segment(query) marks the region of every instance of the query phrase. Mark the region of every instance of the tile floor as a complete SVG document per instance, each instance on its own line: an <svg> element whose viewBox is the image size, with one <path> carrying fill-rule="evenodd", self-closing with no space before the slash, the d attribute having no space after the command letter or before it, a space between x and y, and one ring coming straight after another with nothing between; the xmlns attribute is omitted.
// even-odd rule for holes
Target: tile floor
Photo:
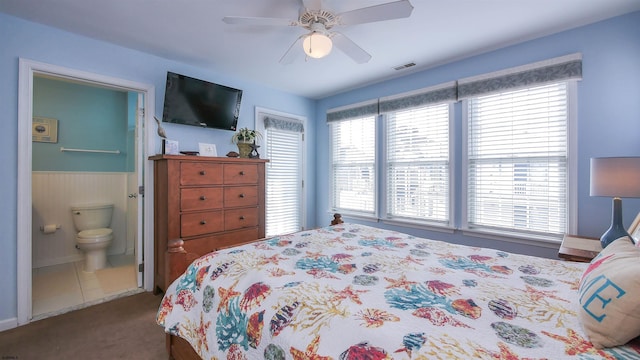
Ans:
<svg viewBox="0 0 640 360"><path fill-rule="evenodd" d="M107 279L110 287L106 290L95 273L83 272L83 261L75 262L33 269L32 276L32 316L34 320L44 318L105 301L132 292L142 291L135 283L136 274L134 269L135 257L127 255L108 256L108 268L131 267L132 274L125 280ZM104 272L106 276L110 276L108 272Z"/></svg>

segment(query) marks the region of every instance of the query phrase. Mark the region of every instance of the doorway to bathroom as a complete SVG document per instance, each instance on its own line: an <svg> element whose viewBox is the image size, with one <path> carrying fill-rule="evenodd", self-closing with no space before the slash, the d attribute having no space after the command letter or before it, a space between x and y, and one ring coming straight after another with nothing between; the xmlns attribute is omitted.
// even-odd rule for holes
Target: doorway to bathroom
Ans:
<svg viewBox="0 0 640 360"><path fill-rule="evenodd" d="M19 156L18 235L18 324L50 316L141 291L150 287L148 264L143 261L145 253L152 254L153 243L145 208L153 199L145 199L141 193L145 186L152 188L149 179L148 150L155 147L144 126L151 114L145 114L144 107L152 107L154 94L152 86L77 71L20 59L19 134L19 155L26 152L28 156ZM104 268L87 272L84 266L86 255L77 245L77 230L72 218L71 205L108 204L114 206L109 228L114 236L106 250L108 260Z"/></svg>

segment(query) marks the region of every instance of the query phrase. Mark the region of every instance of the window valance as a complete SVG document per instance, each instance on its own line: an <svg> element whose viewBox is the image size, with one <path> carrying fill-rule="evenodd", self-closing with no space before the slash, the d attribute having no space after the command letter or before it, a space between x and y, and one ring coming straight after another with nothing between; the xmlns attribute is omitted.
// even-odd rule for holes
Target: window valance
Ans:
<svg viewBox="0 0 640 360"><path fill-rule="evenodd" d="M264 117L264 129L274 128L280 130L290 131L293 132L304 133L304 128L303 123L299 121L294 119L281 117L275 117L270 115Z"/></svg>
<svg viewBox="0 0 640 360"><path fill-rule="evenodd" d="M447 83L427 88L401 94L379 98L379 109L380 113L385 113L412 108L431 104L440 103L455 102L457 98L456 82Z"/></svg>
<svg viewBox="0 0 640 360"><path fill-rule="evenodd" d="M358 118L375 115L379 115L378 104L378 99L374 99L359 103L345 106L328 110L327 113L327 122L337 121Z"/></svg>
<svg viewBox="0 0 640 360"><path fill-rule="evenodd" d="M462 79L405 93L379 98L328 110L327 115L327 122L358 118L386 113L431 104L452 102L482 95L486 95L538 85L567 80L580 80L582 76L582 53L576 53L568 55L517 67Z"/></svg>
<svg viewBox="0 0 640 360"><path fill-rule="evenodd" d="M458 100L512 90L538 85L565 80L578 79L582 79L582 55L579 53L569 55L504 70L458 80L457 91L458 89Z"/></svg>

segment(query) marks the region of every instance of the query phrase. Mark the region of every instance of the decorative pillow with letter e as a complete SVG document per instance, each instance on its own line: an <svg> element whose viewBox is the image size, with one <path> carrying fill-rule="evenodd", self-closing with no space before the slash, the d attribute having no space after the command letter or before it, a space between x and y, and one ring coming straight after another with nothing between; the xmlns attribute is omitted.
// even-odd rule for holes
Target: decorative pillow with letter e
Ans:
<svg viewBox="0 0 640 360"><path fill-rule="evenodd" d="M579 318L590 340L596 348L612 347L624 344L640 335L640 248L636 247L628 237L622 237L609 244L598 256L594 258L582 277L579 289L579 297L580 307L578 312Z"/></svg>

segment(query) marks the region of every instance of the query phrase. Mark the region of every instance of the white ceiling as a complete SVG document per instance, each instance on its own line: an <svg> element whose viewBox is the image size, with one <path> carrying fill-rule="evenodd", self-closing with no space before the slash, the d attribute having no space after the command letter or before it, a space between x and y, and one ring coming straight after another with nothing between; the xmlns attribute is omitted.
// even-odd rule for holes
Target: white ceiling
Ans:
<svg viewBox="0 0 640 360"><path fill-rule="evenodd" d="M373 56L367 64L357 64L337 49L323 59L306 59L301 54L293 64L281 65L278 61L295 40L307 31L298 27L280 27L231 25L221 22L224 16L247 16L297 19L301 0L6 0L0 0L0 12L152 54L228 74L236 78L261 84L295 94L316 99L360 86L407 74L509 45L627 13L640 10L639 0L411 0L414 10L409 18L333 28L348 37ZM389 2L393 0L324 0L323 8L337 13ZM414 61L417 65L399 72L392 68Z"/></svg>

